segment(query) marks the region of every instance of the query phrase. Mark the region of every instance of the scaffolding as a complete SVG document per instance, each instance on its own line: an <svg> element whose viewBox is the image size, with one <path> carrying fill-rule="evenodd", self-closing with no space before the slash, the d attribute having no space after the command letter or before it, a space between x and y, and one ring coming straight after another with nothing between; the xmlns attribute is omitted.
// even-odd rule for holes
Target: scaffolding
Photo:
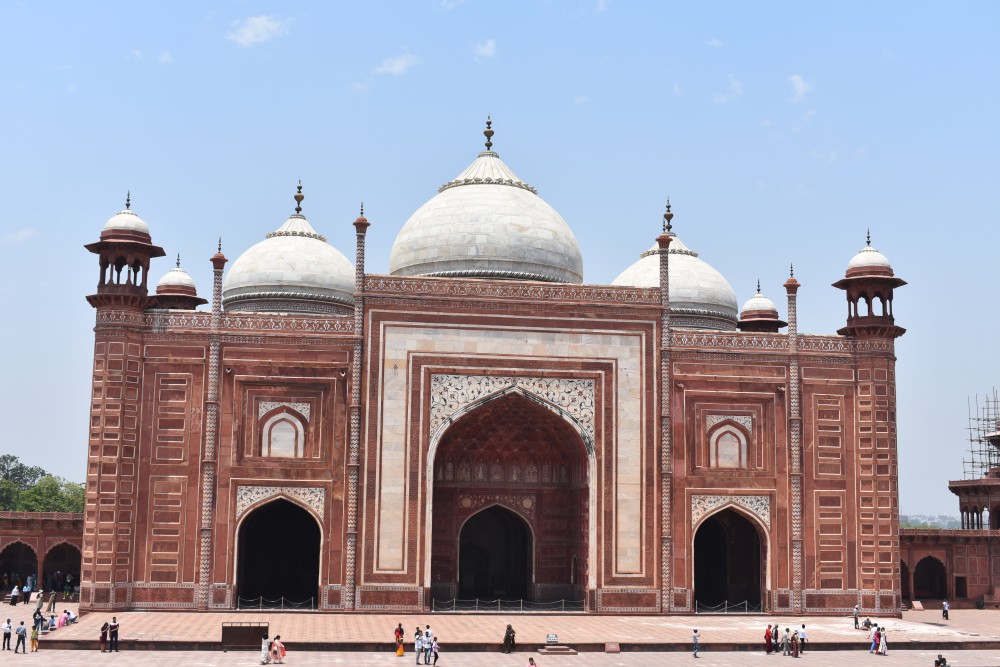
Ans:
<svg viewBox="0 0 1000 667"><path fill-rule="evenodd" d="M991 394L987 394L982 398L977 394L974 399L969 399L969 458L963 459L964 479L982 479L990 469L1000 468L1000 397L995 387Z"/></svg>

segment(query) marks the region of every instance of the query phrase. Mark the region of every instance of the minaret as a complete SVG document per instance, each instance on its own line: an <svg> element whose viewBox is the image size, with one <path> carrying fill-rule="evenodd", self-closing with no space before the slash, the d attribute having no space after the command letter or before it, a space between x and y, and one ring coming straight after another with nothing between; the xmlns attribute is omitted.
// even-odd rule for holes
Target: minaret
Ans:
<svg viewBox="0 0 1000 667"><path fill-rule="evenodd" d="M869 232L866 245L850 262L844 278L832 285L845 291L848 303L847 326L837 331L841 335L859 338L896 338L904 334L906 330L895 325L893 313L893 289L907 284L904 280L896 277L886 256L871 246L871 237Z"/></svg>
<svg viewBox="0 0 1000 667"><path fill-rule="evenodd" d="M155 298L148 296L147 277L151 258L164 256L163 249L152 244L148 226L132 211L129 194L124 209L107 221L97 242L84 246L100 258L100 276L96 292L86 298L96 310L95 342L90 406L86 494L81 573L81 609L110 608L127 604L135 566L133 549L121 546L134 544L137 529L135 508L138 502L135 475L140 463L138 419L134 416L141 414L141 399L138 391L143 373L143 311L156 305Z"/></svg>
<svg viewBox="0 0 1000 667"><path fill-rule="evenodd" d="M661 306L660 345L660 369L661 395L660 418L660 463L661 537L660 553L661 577L661 613L669 613L673 603L671 566L672 554L672 459L672 446L670 349L671 341L669 286L669 246L674 237L671 221L674 215L668 198L664 214L662 232L656 239L659 256Z"/></svg>

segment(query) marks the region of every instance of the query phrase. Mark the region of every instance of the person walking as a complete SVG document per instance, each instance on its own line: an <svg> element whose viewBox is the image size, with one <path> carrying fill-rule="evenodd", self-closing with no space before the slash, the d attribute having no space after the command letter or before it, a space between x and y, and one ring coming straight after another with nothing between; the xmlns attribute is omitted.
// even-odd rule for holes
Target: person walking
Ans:
<svg viewBox="0 0 1000 667"><path fill-rule="evenodd" d="M883 628L880 632L879 640L879 644L876 653L878 655L887 655L887 631Z"/></svg>
<svg viewBox="0 0 1000 667"><path fill-rule="evenodd" d="M102 653L106 652L106 647L108 639L109 624L106 620L100 628L100 635L99 642L100 648Z"/></svg>
<svg viewBox="0 0 1000 667"><path fill-rule="evenodd" d="M433 640L434 636L430 626L428 623L424 632L423 644L424 648L424 664L428 665L431 661Z"/></svg>
<svg viewBox="0 0 1000 667"><path fill-rule="evenodd" d="M47 606L46 613L55 613L56 611L57 593L55 589L50 591Z"/></svg>
<svg viewBox="0 0 1000 667"><path fill-rule="evenodd" d="M108 651L119 652L119 633L120 625L117 621L116 617L113 616L112 621L109 626L108 630L109 634L109 642Z"/></svg>
<svg viewBox="0 0 1000 667"><path fill-rule="evenodd" d="M276 635L271 644L271 656L274 663L282 664L283 660L286 655L286 650L283 644L280 640L280 635Z"/></svg>
<svg viewBox="0 0 1000 667"><path fill-rule="evenodd" d="M949 620L949 616L950 606L948 601L944 600L942 604L942 616L943 620Z"/></svg>
<svg viewBox="0 0 1000 667"><path fill-rule="evenodd" d="M854 629L860 629L859 620L860 606L856 604L853 611Z"/></svg>
<svg viewBox="0 0 1000 667"><path fill-rule="evenodd" d="M44 604L44 590L39 589L38 593L36 597L36 601L35 610L40 613Z"/></svg>
<svg viewBox="0 0 1000 667"><path fill-rule="evenodd" d="M11 635L13 630L13 626L10 618L8 618L2 627L3 637L2 650L11 650L10 644L11 640Z"/></svg>
<svg viewBox="0 0 1000 667"><path fill-rule="evenodd" d="M502 652L509 654L513 651L516 644L515 637L516 639L516 633L509 623L506 628L503 640L503 645Z"/></svg>
<svg viewBox="0 0 1000 667"><path fill-rule="evenodd" d="M19 600L20 594L20 587L15 583L11 591L10 598L10 606L16 606Z"/></svg>
<svg viewBox="0 0 1000 667"><path fill-rule="evenodd" d="M394 631L394 636L396 643L396 655L400 656L404 655L405 651L403 647L404 631L401 623L399 623L397 627Z"/></svg>
<svg viewBox="0 0 1000 667"><path fill-rule="evenodd" d="M782 636L782 642L783 656L791 656L791 651L790 632L789 628L786 628Z"/></svg>
<svg viewBox="0 0 1000 667"><path fill-rule="evenodd" d="M415 647L414 645L415 655L415 664L419 665L421 662L421 658L423 654L423 634L418 625L414 638Z"/></svg>
<svg viewBox="0 0 1000 667"><path fill-rule="evenodd" d="M799 653L805 654L804 653L806 641L806 631L805 624L802 624L800 629L798 631L798 637Z"/></svg>
<svg viewBox="0 0 1000 667"><path fill-rule="evenodd" d="M871 642L869 653L873 655L878 645L879 637L879 626L876 624L874 624L869 634L869 638Z"/></svg>
<svg viewBox="0 0 1000 667"><path fill-rule="evenodd" d="M27 605L30 601L32 586L32 577L29 575L27 578L25 583L22 588L21 593L22 603Z"/></svg>
<svg viewBox="0 0 1000 667"><path fill-rule="evenodd" d="M768 656L772 653L772 628L771 624L768 624L764 634L765 651Z"/></svg>
<svg viewBox="0 0 1000 667"><path fill-rule="evenodd" d="M439 644L435 635L432 641L432 650L433 660L432 665L436 666L439 656Z"/></svg>
<svg viewBox="0 0 1000 667"><path fill-rule="evenodd" d="M17 654L20 647L22 653L27 653L26 639L27 635L27 629L24 624L24 621L21 621L19 626L15 630L17 637L15 645L14 653Z"/></svg>
<svg viewBox="0 0 1000 667"><path fill-rule="evenodd" d="M694 628L692 637L693 647L693 658L699 658L698 653L700 649L699 640L700 639L698 630Z"/></svg>
<svg viewBox="0 0 1000 667"><path fill-rule="evenodd" d="M32 628L30 635L30 642L31 652L37 652L38 650L39 628L36 626Z"/></svg>

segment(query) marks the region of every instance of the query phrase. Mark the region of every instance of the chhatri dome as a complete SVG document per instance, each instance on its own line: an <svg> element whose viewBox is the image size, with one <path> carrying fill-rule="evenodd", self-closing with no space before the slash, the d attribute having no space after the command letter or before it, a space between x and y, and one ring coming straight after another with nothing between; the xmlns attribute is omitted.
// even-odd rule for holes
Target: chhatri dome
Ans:
<svg viewBox="0 0 1000 667"><path fill-rule="evenodd" d="M849 278L861 275L875 275L894 276L893 270L887 257L871 245L871 236L869 231L866 237L866 246L851 259L846 270L846 276Z"/></svg>
<svg viewBox="0 0 1000 667"><path fill-rule="evenodd" d="M158 282L156 286L156 299L158 307L165 309L185 309L192 310L203 304L207 303L206 299L198 297L195 282L191 276L181 266L180 257L178 253L175 267L166 273Z"/></svg>
<svg viewBox="0 0 1000 667"><path fill-rule="evenodd" d="M110 218L105 224L102 230L101 237L103 241L110 236L122 236L122 232L126 235L135 234L145 235L147 241L150 235L148 225L136 214L131 209L130 192L128 192L126 199L125 209Z"/></svg>
<svg viewBox="0 0 1000 667"><path fill-rule="evenodd" d="M777 308L773 301L761 293L760 281L758 279L756 293L744 304L740 311L740 318L737 326L742 331L765 332L777 333L780 328L787 326L787 322L780 320Z"/></svg>
<svg viewBox="0 0 1000 667"><path fill-rule="evenodd" d="M437 276L581 283L583 278L582 258L575 236L561 216L537 194L536 189L521 180L493 151L491 121L488 117L487 122L485 150L457 177L439 188L438 193L412 214L396 238L390 254L390 273L399 276Z"/></svg>
<svg viewBox="0 0 1000 667"><path fill-rule="evenodd" d="M339 251L327 243L325 238L316 232L302 213L301 203L304 197L301 182L294 197L296 204L295 212L275 231L242 254L233 264L226 275L223 284L223 304L226 310L320 313L353 313L354 265Z"/></svg>
<svg viewBox="0 0 1000 667"><path fill-rule="evenodd" d="M723 275L707 263L700 259L698 253L688 248L670 228L669 222L673 217L669 202L664 217L667 222L665 230L672 238L669 248L669 297L671 309L671 324L678 327L732 331L736 329L738 317L736 296L731 286ZM623 271L611 284L617 286L660 287L659 247L655 242L652 247L641 255L639 260Z"/></svg>

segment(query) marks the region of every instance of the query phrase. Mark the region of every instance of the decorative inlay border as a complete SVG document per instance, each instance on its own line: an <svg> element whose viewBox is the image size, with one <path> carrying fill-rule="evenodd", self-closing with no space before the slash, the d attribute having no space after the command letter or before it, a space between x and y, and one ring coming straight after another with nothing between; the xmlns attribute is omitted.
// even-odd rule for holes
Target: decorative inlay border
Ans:
<svg viewBox="0 0 1000 667"><path fill-rule="evenodd" d="M595 301L600 302L618 302L659 305L659 290L655 288L606 287L563 284L528 284L516 282L395 277L367 275L365 279L365 292L470 297L519 298L537 300Z"/></svg>
<svg viewBox="0 0 1000 667"><path fill-rule="evenodd" d="M691 525L693 529L702 518L717 509L726 505L737 505L749 511L760 519L769 530L771 523L770 513L771 503L770 495L705 495L697 494L691 496Z"/></svg>
<svg viewBox="0 0 1000 667"><path fill-rule="evenodd" d="M262 500L276 496L285 496L299 500L315 511L320 519L324 519L325 509L325 489L320 487L263 486L241 486L237 487L235 518L239 518L251 506Z"/></svg>
<svg viewBox="0 0 1000 667"><path fill-rule="evenodd" d="M262 418L265 414L281 407L287 407L296 411L302 415L308 423L310 419L310 413L311 407L309 403L301 402L290 402L264 401L259 404L258 409L258 419Z"/></svg>
<svg viewBox="0 0 1000 667"><path fill-rule="evenodd" d="M318 333L354 333L354 318L348 315L336 316L295 317L286 315L238 313L221 314L220 326L223 330L238 331L254 330L263 331ZM161 333L171 329L212 329L212 314L204 311L167 311L157 310L142 312L100 309L96 313L96 326L123 325L148 327Z"/></svg>
<svg viewBox="0 0 1000 667"><path fill-rule="evenodd" d="M751 415L706 415L706 432L716 425L724 421L732 421L743 426L752 433L753 429L753 421Z"/></svg>
<svg viewBox="0 0 1000 667"><path fill-rule="evenodd" d="M565 411L578 422L589 438L590 443L595 442L595 381L591 379L549 378L508 376L458 375L433 374L431 378L430 431L434 435L451 416L477 402L509 389L518 388L529 394L539 397Z"/></svg>

